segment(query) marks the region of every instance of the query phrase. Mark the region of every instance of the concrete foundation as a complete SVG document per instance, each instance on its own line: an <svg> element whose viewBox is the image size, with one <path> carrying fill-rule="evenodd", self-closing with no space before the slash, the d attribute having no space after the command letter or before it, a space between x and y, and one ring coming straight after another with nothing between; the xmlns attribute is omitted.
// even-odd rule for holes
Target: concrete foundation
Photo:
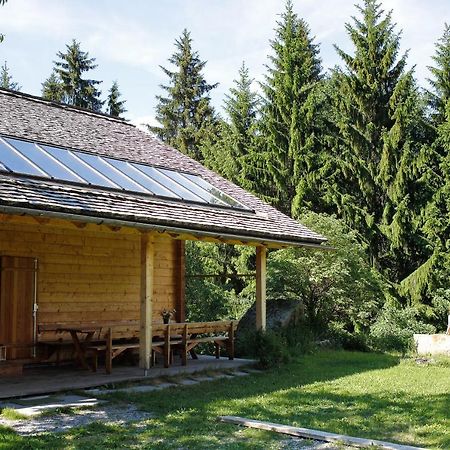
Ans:
<svg viewBox="0 0 450 450"><path fill-rule="evenodd" d="M428 355L426 354L436 355L438 354L450 356L450 335L444 334L414 334L414 339L417 349L417 353L420 355Z"/></svg>

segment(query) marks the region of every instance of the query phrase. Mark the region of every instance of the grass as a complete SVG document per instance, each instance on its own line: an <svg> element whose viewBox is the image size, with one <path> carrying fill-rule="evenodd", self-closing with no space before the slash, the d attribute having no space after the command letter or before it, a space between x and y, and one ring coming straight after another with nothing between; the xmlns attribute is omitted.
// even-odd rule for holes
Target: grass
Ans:
<svg viewBox="0 0 450 450"><path fill-rule="evenodd" d="M216 421L218 415L233 415L346 434L432 448L450 448L450 384L450 361L442 359L433 364L417 365L414 360L400 359L391 355L328 351L297 358L283 367L260 374L205 383L194 386L170 388L162 391L145 394L117 394L106 396L113 402L134 402L140 409L154 413L154 418L124 426L94 423L63 434L49 434L37 437L21 437L6 428L0 428L0 449L18 448L23 449L69 448L73 449L112 448L187 449L278 449L285 437L267 432L241 428Z"/></svg>
<svg viewBox="0 0 450 450"><path fill-rule="evenodd" d="M0 417L1 417L5 419L12 420L21 420L28 419L28 417L22 414L15 409L13 408L4 408L1 410Z"/></svg>

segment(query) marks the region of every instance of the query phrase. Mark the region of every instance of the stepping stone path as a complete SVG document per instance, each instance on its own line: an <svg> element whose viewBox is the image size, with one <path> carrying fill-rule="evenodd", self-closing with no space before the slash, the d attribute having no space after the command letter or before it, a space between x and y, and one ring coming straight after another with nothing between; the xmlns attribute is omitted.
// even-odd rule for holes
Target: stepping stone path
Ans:
<svg viewBox="0 0 450 450"><path fill-rule="evenodd" d="M34 435L46 432L63 432L75 427L87 425L93 422L124 423L144 420L153 416L149 413L140 411L132 404L116 406L108 404L107 400L98 400L95 396L120 392L129 393L145 393L157 391L173 387L198 385L203 382L246 376L260 371L251 369L244 371L237 371L232 374L224 373L191 375L190 377L170 382L159 379L153 380L153 384L132 386L113 389L103 389L99 388L85 390L86 396L65 394L57 395L46 395L15 399L5 402L0 402L0 409L10 408L26 418L15 420L0 416L0 424L13 428L16 432L22 435ZM73 408L69 413L63 410L67 408Z"/></svg>
<svg viewBox="0 0 450 450"><path fill-rule="evenodd" d="M90 395L103 395L115 393L143 393L157 391L171 387L182 386L192 386L207 381L213 381L221 379L232 379L236 377L248 376L252 373L261 373L260 370L250 369L247 371L237 371L230 374L224 373L220 373L209 375L192 375L188 378L184 378L180 380L172 382L161 382L157 379L153 380L154 384L144 385L138 385L129 387L106 389L96 388L83 391Z"/></svg>
<svg viewBox="0 0 450 450"><path fill-rule="evenodd" d="M92 407L104 402L95 398L88 398L77 395L60 395L58 396L44 396L24 398L15 401L0 403L0 409L7 408L13 409L20 414L27 417L32 417L50 411L68 407L73 408Z"/></svg>

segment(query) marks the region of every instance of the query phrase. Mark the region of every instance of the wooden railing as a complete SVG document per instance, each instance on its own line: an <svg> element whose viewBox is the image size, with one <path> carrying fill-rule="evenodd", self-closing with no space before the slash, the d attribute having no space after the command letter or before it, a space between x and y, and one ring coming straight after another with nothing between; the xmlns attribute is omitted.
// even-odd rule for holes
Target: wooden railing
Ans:
<svg viewBox="0 0 450 450"><path fill-rule="evenodd" d="M234 359L234 344L235 332L238 321L217 321L215 322L193 322L152 325L152 348L153 352L164 354L164 366L169 367L173 348L174 349L181 351L182 365L187 365L187 356L198 345L202 343L213 343L215 347L215 354L216 358L220 358L220 348L226 348L229 359ZM195 359L195 352L193 356Z"/></svg>
<svg viewBox="0 0 450 450"><path fill-rule="evenodd" d="M193 322L162 324L158 323L152 323L152 362L153 364L157 353L163 355L164 367L170 367L174 350L181 354L182 365L186 365L189 354L196 359L195 347L202 343L212 343L215 348L215 355L218 359L222 348L226 349L229 360L234 358L234 343L237 321L216 321L214 322ZM87 360L92 358L91 369L96 370L98 357L101 352L105 354L106 371L110 373L112 369L112 360L119 355L128 350L139 348L139 342L137 337L126 339L114 339L114 330L126 326L132 328L139 326L139 321L103 322L97 321L95 322L47 324L39 324L39 332L53 331L59 333L70 333L76 352L76 356L83 367L89 367ZM65 345L71 342L59 340L51 342L52 346ZM79 338L83 336L83 341Z"/></svg>

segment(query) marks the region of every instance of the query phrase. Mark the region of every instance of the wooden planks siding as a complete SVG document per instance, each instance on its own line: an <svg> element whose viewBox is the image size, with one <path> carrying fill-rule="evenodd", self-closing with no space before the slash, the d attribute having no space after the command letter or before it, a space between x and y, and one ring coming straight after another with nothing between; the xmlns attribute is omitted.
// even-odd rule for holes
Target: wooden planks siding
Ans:
<svg viewBox="0 0 450 450"><path fill-rule="evenodd" d="M39 260L38 279L38 324L48 323L124 320L140 320L140 234L137 230L129 229L111 230L105 226L90 225L80 228L69 222L60 220L52 220L41 223L30 217L8 216L0 216L0 255L31 257ZM176 241L167 235L155 234L154 304L153 302L154 321L161 321L160 312L163 308L176 308L177 286L174 280L179 269L177 262L178 256ZM54 339L54 335L49 333L40 335L40 340ZM123 334L129 334L134 330L123 330Z"/></svg>
<svg viewBox="0 0 450 450"><path fill-rule="evenodd" d="M0 258L1 271L0 280L0 344L18 345L17 349L13 347L6 350L6 360L22 358L28 358L31 356L31 346L34 342L33 323L33 314L35 271L35 260L31 258L4 256ZM29 347L19 347L22 345Z"/></svg>

